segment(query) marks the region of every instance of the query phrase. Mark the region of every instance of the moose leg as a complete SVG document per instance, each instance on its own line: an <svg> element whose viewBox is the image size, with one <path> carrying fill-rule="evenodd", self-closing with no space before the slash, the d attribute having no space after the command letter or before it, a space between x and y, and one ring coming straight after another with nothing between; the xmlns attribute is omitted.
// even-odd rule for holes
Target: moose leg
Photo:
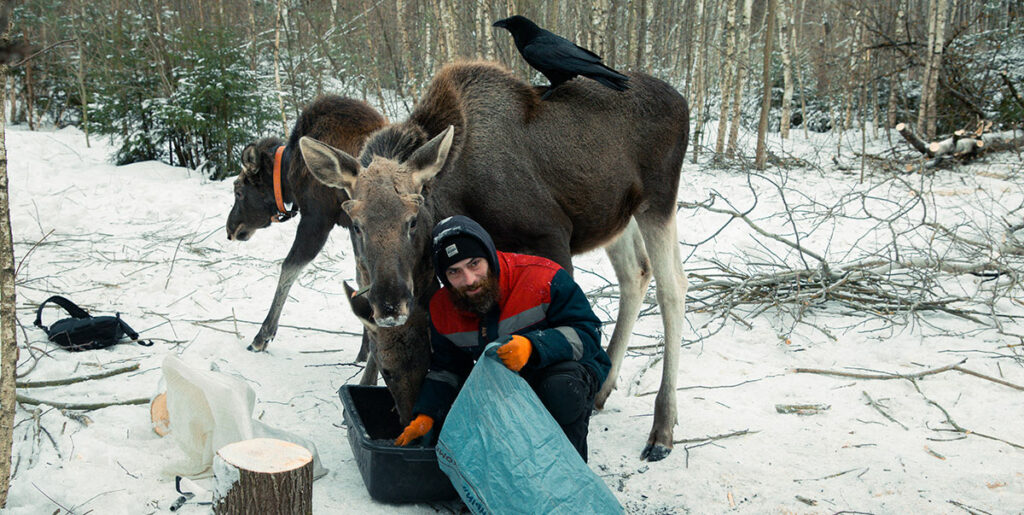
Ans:
<svg viewBox="0 0 1024 515"><path fill-rule="evenodd" d="M270 309L258 333L247 350L259 352L265 350L268 345L275 337L284 303L293 284L303 269L322 249L332 228L333 224L325 220L313 220L319 218L312 214L300 218L295 238L289 252L282 265L279 280Z"/></svg>
<svg viewBox="0 0 1024 515"><path fill-rule="evenodd" d="M649 258L636 222L633 218L623 233L605 249L613 266L619 283L620 299L616 323L607 349L611 360L611 367L608 375L595 399L595 407L602 410L607 399L616 386L617 379L621 366L643 298L652 277Z"/></svg>
<svg viewBox="0 0 1024 515"><path fill-rule="evenodd" d="M657 297L664 324L664 351L662 376L655 402L653 426L646 445L641 454L641 459L655 461L665 458L672 451L674 426L677 422L676 383L685 309L685 297L688 286L679 250L675 212L666 217L647 212L637 215L638 224L651 260L656 287Z"/></svg>
<svg viewBox="0 0 1024 515"><path fill-rule="evenodd" d="M363 386L373 386L377 385L378 372L378 368L374 353L369 350L366 360L366 366L360 380L359 384ZM364 330L364 342L366 342L368 337Z"/></svg>

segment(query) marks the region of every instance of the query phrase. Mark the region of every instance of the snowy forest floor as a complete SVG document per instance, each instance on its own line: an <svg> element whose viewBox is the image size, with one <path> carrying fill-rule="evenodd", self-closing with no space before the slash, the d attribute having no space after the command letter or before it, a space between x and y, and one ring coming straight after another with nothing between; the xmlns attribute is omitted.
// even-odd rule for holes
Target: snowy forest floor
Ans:
<svg viewBox="0 0 1024 515"><path fill-rule="evenodd" d="M696 166L687 155L678 196L680 239L691 286L686 335L678 372L678 420L675 451L662 462L639 461L650 425L660 373L661 320L654 303L641 313L615 394L590 424L590 467L606 481L628 513L1024 513L1024 392L1024 365L1021 288L1014 277L909 271L893 283L943 299L945 308L906 312L906 306L866 306L834 300L786 302L793 294L776 288L732 302L711 296L710 280L739 280L818 266L792 246L754 230L754 225L840 265L878 258L911 260L937 257L960 264L983 260L1020 265L1012 253L1000 254L1000 242L1013 241L1022 216L1024 160L1014 153L992 154L970 164L909 173L891 172L885 160L903 153L905 145L894 134L895 156L884 138L868 141L867 173L860 183L860 134L848 131L840 162L853 163L854 171L836 169L834 136L795 133L783 152L776 133L769 148L782 159L763 173L753 173L738 160L728 167L711 167L704 152ZM257 392L256 416L266 423L313 440L329 473L313 485L315 513L423 513L460 511L460 503L388 506L369 499L347 441L336 391L343 384L358 382L361 327L344 302L341 280L354 281L354 267L348 235L338 229L293 288L269 353L245 351L265 315L296 223L274 225L244 243L227 241L224 225L232 200L231 182L209 182L189 170L149 162L117 167L109 164L110 145L93 137L91 149L78 129L31 131L11 126L7 140L17 276L20 356L19 381L63 380L139 363L138 371L67 386L18 390L35 399L66 402L124 401L156 394L164 356L171 352L204 371L211 366L247 380ZM166 510L177 495L164 467L182 457L173 440L152 432L147 405L118 405L87 412L88 425L51 406L22 404L17 408L9 513L153 513ZM37 305L52 294L64 294L95 314L118 313L155 345L149 348L128 344L79 353L62 352L31 325ZM576 257L576 276L611 331L617 306L613 271L603 251ZM891 380L794 372L796 368L832 370L861 375L918 374L965 360L959 367L1010 383L1002 384L956 370ZM922 220L950 228L965 241L991 240L994 245L971 246L919 225ZM181 513L206 513L210 507L188 503ZM44 322L66 316L48 308ZM755 147L747 134L740 148ZM746 213L747 223L726 211Z"/></svg>

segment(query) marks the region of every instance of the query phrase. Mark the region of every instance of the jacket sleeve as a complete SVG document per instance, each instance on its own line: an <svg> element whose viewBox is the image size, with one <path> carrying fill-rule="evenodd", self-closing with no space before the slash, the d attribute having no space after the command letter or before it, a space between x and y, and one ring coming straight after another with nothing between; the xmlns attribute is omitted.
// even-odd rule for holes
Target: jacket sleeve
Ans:
<svg viewBox="0 0 1024 515"><path fill-rule="evenodd" d="M436 421L443 419L473 367L473 361L469 354L458 349L453 342L438 332L431 321L430 326L431 362L420 391L418 399L413 408L413 415L420 414L425 414L432 417Z"/></svg>
<svg viewBox="0 0 1024 515"><path fill-rule="evenodd" d="M597 353L604 353L600 346L600 321L594 313L584 292L565 270L558 270L551 280L551 298L546 314L548 328L531 331L521 334L532 342L533 352L527 366L541 368L558 362L571 360L580 361L592 361Z"/></svg>

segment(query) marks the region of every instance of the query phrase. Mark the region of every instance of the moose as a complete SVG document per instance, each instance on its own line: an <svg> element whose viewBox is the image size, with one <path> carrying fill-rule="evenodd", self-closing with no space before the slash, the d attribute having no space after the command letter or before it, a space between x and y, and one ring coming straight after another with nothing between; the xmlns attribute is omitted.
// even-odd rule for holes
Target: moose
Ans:
<svg viewBox="0 0 1024 515"><path fill-rule="evenodd" d="M337 225L351 227L351 219L341 208L341 204L349 199L345 191L325 186L310 175L298 146L301 136L317 138L347 152L357 153L369 135L386 124L386 119L366 102L333 95L325 95L316 99L302 111L293 128L287 146L279 138L267 137L247 146L242 153L243 170L234 183L234 204L228 217L226 227L228 240L247 241L256 230L270 226L274 222L283 222L298 214L299 220L294 241L281 267L281 273L271 306L259 331L248 348L254 351L263 351L275 336L285 300L292 285L303 269L322 249L331 230ZM363 380L372 373L374 383L377 374L370 360ZM359 360L366 359L367 346L364 338L364 347L360 352Z"/></svg>
<svg viewBox="0 0 1024 515"><path fill-rule="evenodd" d="M480 61L450 64L440 70L406 121L389 125L369 137L359 157L312 137L300 138L300 148L312 175L330 187L345 191L350 199L341 205L352 221L350 230L357 267L365 272L366 283L358 293L346 285L351 308L372 333L372 353L393 396L403 424L407 423L429 360L426 321L427 301L438 287L431 268L429 235L434 224L447 216L462 214L479 221L493 236L498 249L545 256L572 272L571 256L604 246L620 282L620 307L608 350L612 369L595 402L602 409L613 388L643 297L653 275L665 328L664 365L651 431L640 458L656 462L671 453L677 413L675 389L687 286L677 239L676 197L688 135L689 111L685 99L667 83L642 73L631 73L629 91L617 93L591 81L571 80L555 90L548 100L540 102L539 90L522 81L501 65Z"/></svg>

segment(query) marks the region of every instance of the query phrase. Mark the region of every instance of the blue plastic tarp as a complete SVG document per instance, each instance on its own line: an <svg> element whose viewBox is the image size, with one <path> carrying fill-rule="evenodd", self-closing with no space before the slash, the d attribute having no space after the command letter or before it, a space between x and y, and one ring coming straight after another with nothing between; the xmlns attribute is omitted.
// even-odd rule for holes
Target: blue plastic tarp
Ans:
<svg viewBox="0 0 1024 515"><path fill-rule="evenodd" d="M473 369L451 409L440 434L436 449L439 466L449 477L465 503L476 514L536 513L541 514L608 514L623 513L622 508L606 484L588 467L529 385L518 374L507 369L496 356L494 343L488 347Z"/></svg>

